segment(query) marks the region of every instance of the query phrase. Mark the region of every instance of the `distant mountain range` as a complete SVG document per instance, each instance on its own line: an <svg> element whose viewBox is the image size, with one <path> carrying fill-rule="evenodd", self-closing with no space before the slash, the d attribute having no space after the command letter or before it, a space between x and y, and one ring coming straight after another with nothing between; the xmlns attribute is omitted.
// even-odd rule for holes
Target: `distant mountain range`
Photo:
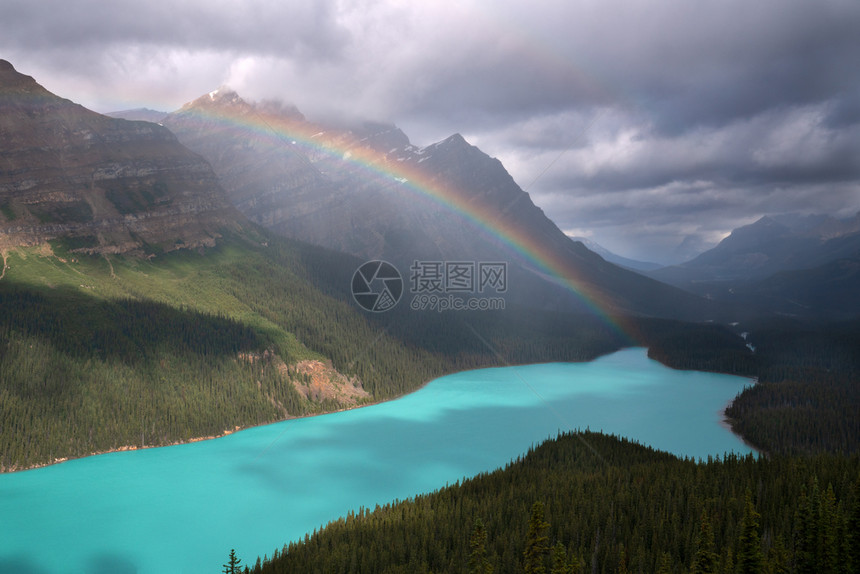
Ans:
<svg viewBox="0 0 860 574"><path fill-rule="evenodd" d="M736 229L714 248L681 265L668 267L646 272L649 276L695 293L746 308L795 315L851 316L860 313L856 293L860 293L860 274L856 268L860 259L860 212L855 217L840 219L827 215L787 215L764 217L749 225Z"/></svg>
<svg viewBox="0 0 860 574"><path fill-rule="evenodd" d="M795 270L815 267L842 257L851 255L860 249L860 212L852 218L841 220L825 215L764 217L749 225L736 229L715 247L680 265L662 268L648 275L671 284L687 288L693 284L705 281L724 281L754 279L762 279L780 271Z"/></svg>

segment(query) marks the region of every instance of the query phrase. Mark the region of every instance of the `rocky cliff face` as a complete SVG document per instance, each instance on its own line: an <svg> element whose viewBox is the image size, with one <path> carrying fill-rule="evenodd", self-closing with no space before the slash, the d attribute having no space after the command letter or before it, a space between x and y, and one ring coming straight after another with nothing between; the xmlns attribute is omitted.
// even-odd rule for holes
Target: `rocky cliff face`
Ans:
<svg viewBox="0 0 860 574"><path fill-rule="evenodd" d="M240 225L241 216L231 207L207 161L180 144L172 133L159 125L105 117L49 92L30 77L18 73L10 63L0 59L0 248L37 244L62 237L72 249L100 253L150 252L213 244L222 229Z"/></svg>

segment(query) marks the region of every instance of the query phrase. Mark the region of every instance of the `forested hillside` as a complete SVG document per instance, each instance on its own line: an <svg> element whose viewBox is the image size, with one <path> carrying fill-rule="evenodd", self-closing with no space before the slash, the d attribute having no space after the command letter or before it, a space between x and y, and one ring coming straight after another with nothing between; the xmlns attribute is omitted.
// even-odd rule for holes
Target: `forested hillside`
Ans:
<svg viewBox="0 0 860 574"><path fill-rule="evenodd" d="M233 429L311 413L336 410L403 394L438 376L456 370L515 362L587 360L626 344L619 335L595 319L512 310L494 314L477 312L456 317L408 310L371 317L359 311L348 292L350 279L360 259L261 234L226 237L213 249L164 253L150 259L119 256L89 256L69 251L69 244L56 240L50 248L7 250L0 292L0 468L10 470L122 447L153 446L222 434ZM307 363L311 361L322 374L312 378Z"/></svg>
<svg viewBox="0 0 860 574"><path fill-rule="evenodd" d="M726 412L733 420L733 428L754 444L759 445L769 452L798 453L826 452L853 454L860 452L860 321L823 324L814 324L782 319L764 321L750 325L748 339L755 350L758 384L741 395Z"/></svg>
<svg viewBox="0 0 860 574"><path fill-rule="evenodd" d="M698 325L656 320L640 321L637 338L649 345L649 356L675 368L706 370L754 377L758 383L739 395L727 411L734 430L755 446L769 453L806 454L822 452L851 454L860 452L860 322L855 320L836 323L811 322L784 318L769 318L729 328L715 325Z"/></svg>
<svg viewBox="0 0 860 574"><path fill-rule="evenodd" d="M258 574L334 572L351 573L527 573L726 572L858 572L860 564L860 458L823 455L809 458L732 456L697 463L652 450L621 439L587 432L565 435L545 443L505 469L476 477L431 494L352 514L283 549L250 570Z"/></svg>

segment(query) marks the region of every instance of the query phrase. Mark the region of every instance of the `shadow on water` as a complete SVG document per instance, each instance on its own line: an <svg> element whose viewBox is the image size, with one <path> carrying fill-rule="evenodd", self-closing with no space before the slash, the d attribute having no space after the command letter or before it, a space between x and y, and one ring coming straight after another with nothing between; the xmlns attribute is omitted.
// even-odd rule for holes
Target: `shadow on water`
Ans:
<svg viewBox="0 0 860 574"><path fill-rule="evenodd" d="M6 573L25 574L49 574L48 571L41 568L36 565L30 560L24 557L0 557L0 572Z"/></svg>
<svg viewBox="0 0 860 574"><path fill-rule="evenodd" d="M137 574L138 570L137 566L127 559L117 555L111 554L100 554L92 557L87 563L84 570L85 574Z"/></svg>
<svg viewBox="0 0 860 574"><path fill-rule="evenodd" d="M86 563L82 571L85 574L138 574L139 570L135 564L122 556L111 554L98 554L90 558ZM50 574L49 571L39 566L32 560L26 557L13 556L11 557L0 557L0 573L29 574Z"/></svg>

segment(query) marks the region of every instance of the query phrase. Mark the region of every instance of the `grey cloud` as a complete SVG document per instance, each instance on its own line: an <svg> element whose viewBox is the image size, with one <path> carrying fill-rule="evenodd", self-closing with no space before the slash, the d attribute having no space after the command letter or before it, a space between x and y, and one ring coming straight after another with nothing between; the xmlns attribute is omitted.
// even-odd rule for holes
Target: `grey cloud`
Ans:
<svg viewBox="0 0 860 574"><path fill-rule="evenodd" d="M543 187L557 190L583 188L606 192L665 185L681 181L710 180L725 185L749 185L856 181L860 176L860 129L855 125L834 129L828 121L828 105L797 108L778 108L755 117L716 128L701 128L682 134L669 135L648 130L646 126L625 138L621 132L608 132L588 140L588 145L577 144L573 136L564 162L543 178ZM556 152L565 151L561 146L554 146L553 130L548 130L549 136L534 142L519 143L516 153L530 153L528 149L548 149L535 163L548 163ZM582 120L575 120L570 127L556 126L556 131L576 135L582 126Z"/></svg>
<svg viewBox="0 0 860 574"><path fill-rule="evenodd" d="M289 3L258 0L236 3L216 3L200 0L177 2L156 1L146 2L103 2L96 0L73 0L66 2L28 2L24 0L11 0L4 5L4 20L16 24L4 27L2 44L28 50L73 50L82 52L129 46L169 47L190 50L228 50L238 53L289 55L293 54L305 57L328 56L335 55L347 40L345 32L333 16L333 3L328 1L300 2Z"/></svg>
<svg viewBox="0 0 860 574"><path fill-rule="evenodd" d="M518 0L402 3L387 0L319 1L166 2L6 1L0 23L0 53L56 92L103 111L134 105L172 109L226 82L253 98L279 97L296 104L307 116L361 116L397 122L417 144L427 144L458 131L502 162L560 228L592 229L607 246L657 254L689 237L710 241L753 217L792 210L842 212L860 209L860 4L854 0L655 0L650 2L546 0L537 3Z"/></svg>

